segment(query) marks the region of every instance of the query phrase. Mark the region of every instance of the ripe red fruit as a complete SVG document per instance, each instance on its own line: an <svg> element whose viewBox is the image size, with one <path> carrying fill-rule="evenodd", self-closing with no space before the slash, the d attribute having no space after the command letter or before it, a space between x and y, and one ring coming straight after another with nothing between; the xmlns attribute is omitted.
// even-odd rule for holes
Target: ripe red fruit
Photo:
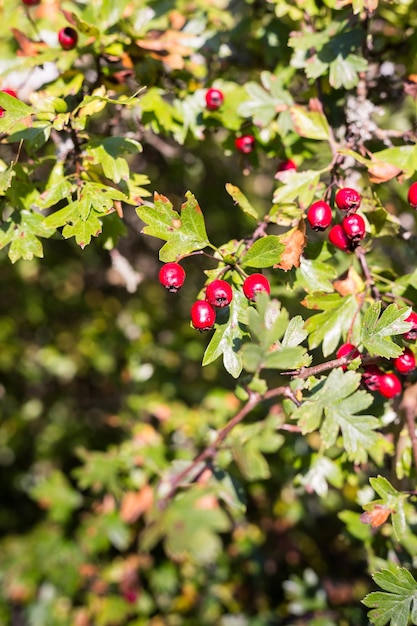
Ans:
<svg viewBox="0 0 417 626"><path fill-rule="evenodd" d="M385 373L379 369L376 365L369 365L364 367L364 371L362 375L362 381L365 386L371 391L375 391L379 389L380 385L380 379Z"/></svg>
<svg viewBox="0 0 417 626"><path fill-rule="evenodd" d="M380 377L379 384L379 391L384 397L388 398L392 398L400 394L402 390L402 386L401 382L397 376L393 373L385 373Z"/></svg>
<svg viewBox="0 0 417 626"><path fill-rule="evenodd" d="M311 227L316 231L322 231L326 229L331 223L332 219L332 211L330 205L324 201L320 200L313 203L310 207L307 213L307 219Z"/></svg>
<svg viewBox="0 0 417 626"><path fill-rule="evenodd" d="M4 88L6 89L2 89L1 92L9 94L9 95L14 97L17 98L17 93L12 89ZM5 112L5 109L2 107L0 107L0 118L4 116Z"/></svg>
<svg viewBox="0 0 417 626"><path fill-rule="evenodd" d="M232 288L229 283L224 280L216 279L209 284L206 289L206 300L213 306L221 308L228 306L232 300L233 296Z"/></svg>
<svg viewBox="0 0 417 626"><path fill-rule="evenodd" d="M292 159L287 159L289 160L285 160L280 163L277 169L277 172L279 172L291 170L295 170L298 168Z"/></svg>
<svg viewBox="0 0 417 626"><path fill-rule="evenodd" d="M406 333L403 335L404 339L413 341L417 339L417 313L413 312L411 312L409 316L404 320L413 324L412 328Z"/></svg>
<svg viewBox="0 0 417 626"><path fill-rule="evenodd" d="M211 329L214 325L216 317L215 311L210 303L205 300L198 300L194 302L191 308L191 322L195 329L203 331Z"/></svg>
<svg viewBox="0 0 417 626"><path fill-rule="evenodd" d="M357 243L365 237L366 231L366 227L364 219L360 215L353 213L344 217L341 224L344 231L348 238L353 242Z"/></svg>
<svg viewBox="0 0 417 626"><path fill-rule="evenodd" d="M61 29L58 34L58 40L61 46L65 50L69 50L73 49L77 45L78 39L78 32L73 28L68 26Z"/></svg>
<svg viewBox="0 0 417 626"><path fill-rule="evenodd" d="M414 353L412 352L410 348L406 347L401 355L393 360L393 363L396 369L401 373L406 374L410 372L416 368L416 361Z"/></svg>
<svg viewBox="0 0 417 626"><path fill-rule="evenodd" d="M270 293L270 284L268 279L264 275L259 273L254 273L256 274L249 275L245 280L243 284L243 291L246 298L254 302L258 293L263 292L269 295Z"/></svg>
<svg viewBox="0 0 417 626"><path fill-rule="evenodd" d="M336 354L337 358L341 358L349 355L349 359L351 360L355 359L360 356L359 350L357 348L354 344L350 343L344 343L338 349ZM345 370L347 369L346 365L342 365L343 369Z"/></svg>
<svg viewBox="0 0 417 626"><path fill-rule="evenodd" d="M351 252L351 246L352 242L347 236L341 225L337 224L332 227L329 232L328 236L329 240L334 246L343 251L347 252Z"/></svg>
<svg viewBox="0 0 417 626"><path fill-rule="evenodd" d="M22 0L23 4L27 5L28 6L32 6L40 4L40 0Z"/></svg>
<svg viewBox="0 0 417 626"><path fill-rule="evenodd" d="M355 212L359 207L361 202L361 195L355 190L351 188L346 187L338 190L335 197L335 203L340 210Z"/></svg>
<svg viewBox="0 0 417 626"><path fill-rule="evenodd" d="M249 154L253 151L255 143L255 139L253 135L244 135L235 139L235 146L237 150L245 154Z"/></svg>
<svg viewBox="0 0 417 626"><path fill-rule="evenodd" d="M162 285L170 292L175 293L181 288L184 283L186 275L185 271L182 266L177 263L173 262L169 262L162 266L159 272L159 280Z"/></svg>
<svg viewBox="0 0 417 626"><path fill-rule="evenodd" d="M214 88L209 88L205 94L206 106L208 110L214 111L220 108L224 101L224 96L222 92L218 89Z"/></svg>
<svg viewBox="0 0 417 626"><path fill-rule="evenodd" d="M414 208L417 208L417 182L414 182L410 187L408 191L408 201L410 205Z"/></svg>

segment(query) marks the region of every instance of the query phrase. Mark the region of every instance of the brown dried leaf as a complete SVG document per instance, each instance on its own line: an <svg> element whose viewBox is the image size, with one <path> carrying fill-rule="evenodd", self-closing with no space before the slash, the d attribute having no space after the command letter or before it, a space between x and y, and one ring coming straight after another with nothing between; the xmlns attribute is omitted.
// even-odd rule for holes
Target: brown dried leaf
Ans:
<svg viewBox="0 0 417 626"><path fill-rule="evenodd" d="M371 155L371 160L374 164L368 169L370 181L377 184L385 182L394 178L398 176L402 173L402 170L396 166L389 163L384 162L376 160Z"/></svg>
<svg viewBox="0 0 417 626"><path fill-rule="evenodd" d="M387 520L389 516L393 511L389 507L382 505L376 504L372 509L361 514L360 518L361 522L366 524L370 524L372 528L376 528L384 524Z"/></svg>
<svg viewBox="0 0 417 626"><path fill-rule="evenodd" d="M363 291L365 286L363 280L355 269L351 266L348 271L346 277L342 279L334 281L333 285L336 291L342 296L353 294L357 294Z"/></svg>
<svg viewBox="0 0 417 626"><path fill-rule="evenodd" d="M47 49L47 43L40 41L35 41L31 39L20 30L15 28L11 28L13 34L17 42L20 49L17 51L17 55L22 56L35 56L42 50Z"/></svg>
<svg viewBox="0 0 417 626"><path fill-rule="evenodd" d="M280 238L281 242L286 246L284 252L282 253L280 263L274 265L274 268L279 268L287 271L295 267L300 267L300 258L307 243L305 220L301 220L296 228L293 228Z"/></svg>
<svg viewBox="0 0 417 626"><path fill-rule="evenodd" d="M151 56L161 61L172 69L182 69L184 66L184 58L192 55L193 49L187 45L187 40L194 38L192 34L170 29L164 32L156 31L150 32L147 39L136 40L137 47L149 51Z"/></svg>
<svg viewBox="0 0 417 626"><path fill-rule="evenodd" d="M120 515L122 520L127 523L130 524L134 523L140 517L152 506L153 500L153 491L150 485L146 485L138 492L128 492L124 494L121 504Z"/></svg>

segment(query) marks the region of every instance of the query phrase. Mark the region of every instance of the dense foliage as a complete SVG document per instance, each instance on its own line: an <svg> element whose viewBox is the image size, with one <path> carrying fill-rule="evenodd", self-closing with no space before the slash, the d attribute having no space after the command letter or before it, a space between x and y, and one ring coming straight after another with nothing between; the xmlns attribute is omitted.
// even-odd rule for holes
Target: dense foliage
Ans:
<svg viewBox="0 0 417 626"><path fill-rule="evenodd" d="M416 537L417 293L417 130L417 8L411 0L62 0L9 0L0 9L0 192L1 196L0 433L0 623L12 626L228 626L417 624Z"/></svg>

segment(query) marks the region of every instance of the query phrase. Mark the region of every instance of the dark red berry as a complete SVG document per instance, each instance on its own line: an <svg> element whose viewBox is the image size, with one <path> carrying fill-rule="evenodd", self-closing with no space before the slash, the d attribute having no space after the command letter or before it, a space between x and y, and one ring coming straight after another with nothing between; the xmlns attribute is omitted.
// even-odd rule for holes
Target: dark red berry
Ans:
<svg viewBox="0 0 417 626"><path fill-rule="evenodd" d="M219 89L211 88L207 90L205 95L206 105L207 109L214 111L220 108L224 101L224 95Z"/></svg>
<svg viewBox="0 0 417 626"><path fill-rule="evenodd" d="M332 227L329 232L328 236L329 240L334 246L343 251L347 252L351 252L351 246L352 242L347 236L341 225L337 224Z"/></svg>
<svg viewBox="0 0 417 626"><path fill-rule="evenodd" d="M343 343L339 348L336 354L337 358L347 357L351 360L355 359L360 356L359 351L355 345L350 343ZM347 369L346 365L342 365L343 369L345 370Z"/></svg>
<svg viewBox="0 0 417 626"><path fill-rule="evenodd" d="M40 0L22 0L23 4L27 5L28 6L34 6L40 4Z"/></svg>
<svg viewBox="0 0 417 626"><path fill-rule="evenodd" d="M318 231L322 231L326 229L331 224L332 220L332 210L329 204L322 200L320 200L313 203L310 207L307 213L307 219L310 225L313 230Z"/></svg>
<svg viewBox="0 0 417 626"><path fill-rule="evenodd" d="M237 150L245 154L249 154L253 151L255 143L255 139L253 135L244 135L235 139L235 146Z"/></svg>
<svg viewBox="0 0 417 626"><path fill-rule="evenodd" d="M270 284L268 279L264 275L259 273L254 273L256 274L249 275L245 280L243 284L243 291L246 298L252 301L255 301L258 293L263 292L269 295L270 293Z"/></svg>
<svg viewBox="0 0 417 626"><path fill-rule="evenodd" d="M377 391L380 386L380 380L384 373L383 371L379 369L377 365L369 365L364 367L364 371L362 375L362 381L365 386L371 391Z"/></svg>
<svg viewBox="0 0 417 626"><path fill-rule="evenodd" d="M58 40L61 46L65 50L70 50L76 47L78 40L78 32L73 28L68 26L61 29L58 34Z"/></svg>
<svg viewBox="0 0 417 626"><path fill-rule="evenodd" d="M414 354L410 348L406 347L401 355L393 360L393 363L396 369L401 373L406 374L412 371L416 368L416 359Z"/></svg>
<svg viewBox="0 0 417 626"><path fill-rule="evenodd" d="M417 208L417 182L414 182L410 187L408 191L408 202L413 208Z"/></svg>
<svg viewBox="0 0 417 626"><path fill-rule="evenodd" d="M340 210L355 212L359 207L361 202L361 195L355 190L351 188L346 187L338 190L335 197L335 203Z"/></svg>
<svg viewBox="0 0 417 626"><path fill-rule="evenodd" d="M297 167L295 163L292 159L287 159L289 160L282 161L279 165L277 169L277 172L279 172L291 170L295 170L298 168Z"/></svg>
<svg viewBox="0 0 417 626"><path fill-rule="evenodd" d="M348 238L353 242L357 243L365 237L366 231L366 227L364 219L360 215L353 213L344 217L341 224L344 231Z"/></svg>
<svg viewBox="0 0 417 626"><path fill-rule="evenodd" d="M380 377L379 384L379 393L387 398L392 398L400 394L402 390L402 386L401 382L397 376L393 373L385 373Z"/></svg>
<svg viewBox="0 0 417 626"><path fill-rule="evenodd" d="M1 92L6 93L11 96L17 98L17 93L12 89L4 88L6 89L2 89ZM0 107L0 118L4 116L5 113L5 109L2 107Z"/></svg>
<svg viewBox="0 0 417 626"><path fill-rule="evenodd" d="M216 279L209 284L206 289L206 300L213 306L221 308L228 306L232 300L233 296L232 288L229 283L224 280Z"/></svg>
<svg viewBox="0 0 417 626"><path fill-rule="evenodd" d="M173 262L168 262L162 266L159 272L159 280L162 285L170 292L175 293L181 288L184 283L186 275L185 271L182 266L177 263Z"/></svg>
<svg viewBox="0 0 417 626"><path fill-rule="evenodd" d="M191 308L191 322L195 329L202 330L207 330L211 329L214 325L216 317L215 311L209 302L205 300L198 300L194 302Z"/></svg>
<svg viewBox="0 0 417 626"><path fill-rule="evenodd" d="M413 312L411 312L409 316L404 320L407 322L411 322L412 324L412 328L403 335L404 339L413 341L417 339L417 313Z"/></svg>

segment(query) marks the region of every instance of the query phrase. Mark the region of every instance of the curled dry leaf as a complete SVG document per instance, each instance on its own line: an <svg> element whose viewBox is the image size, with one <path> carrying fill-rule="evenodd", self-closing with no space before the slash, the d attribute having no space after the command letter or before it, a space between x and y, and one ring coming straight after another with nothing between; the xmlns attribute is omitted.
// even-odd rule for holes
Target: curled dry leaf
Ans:
<svg viewBox="0 0 417 626"><path fill-rule="evenodd" d="M333 285L336 291L342 296L353 294L357 294L363 292L365 285L362 279L356 270L351 266L348 270L345 277L339 280L334 281Z"/></svg>
<svg viewBox="0 0 417 626"><path fill-rule="evenodd" d="M402 173L402 170L396 166L389 163L379 161L371 158L372 166L368 168L369 176L370 181L377 184L385 182L394 178L398 176Z"/></svg>
<svg viewBox="0 0 417 626"><path fill-rule="evenodd" d="M387 520L389 516L393 511L388 507L384 505L375 504L373 508L361 514L360 518L361 522L366 524L370 524L372 528L376 528L384 524Z"/></svg>
<svg viewBox="0 0 417 626"><path fill-rule="evenodd" d="M31 39L24 33L18 29L14 28L10 28L13 34L19 47L17 54L19 56L29 56L27 57L36 56L40 51L47 49L47 43L40 41L35 41Z"/></svg>
<svg viewBox="0 0 417 626"><path fill-rule="evenodd" d="M285 249L281 256L280 262L273 267L287 271L295 267L300 267L300 259L307 242L305 221L303 220L299 222L298 226L290 230L282 236L280 237L280 241L285 245Z"/></svg>

